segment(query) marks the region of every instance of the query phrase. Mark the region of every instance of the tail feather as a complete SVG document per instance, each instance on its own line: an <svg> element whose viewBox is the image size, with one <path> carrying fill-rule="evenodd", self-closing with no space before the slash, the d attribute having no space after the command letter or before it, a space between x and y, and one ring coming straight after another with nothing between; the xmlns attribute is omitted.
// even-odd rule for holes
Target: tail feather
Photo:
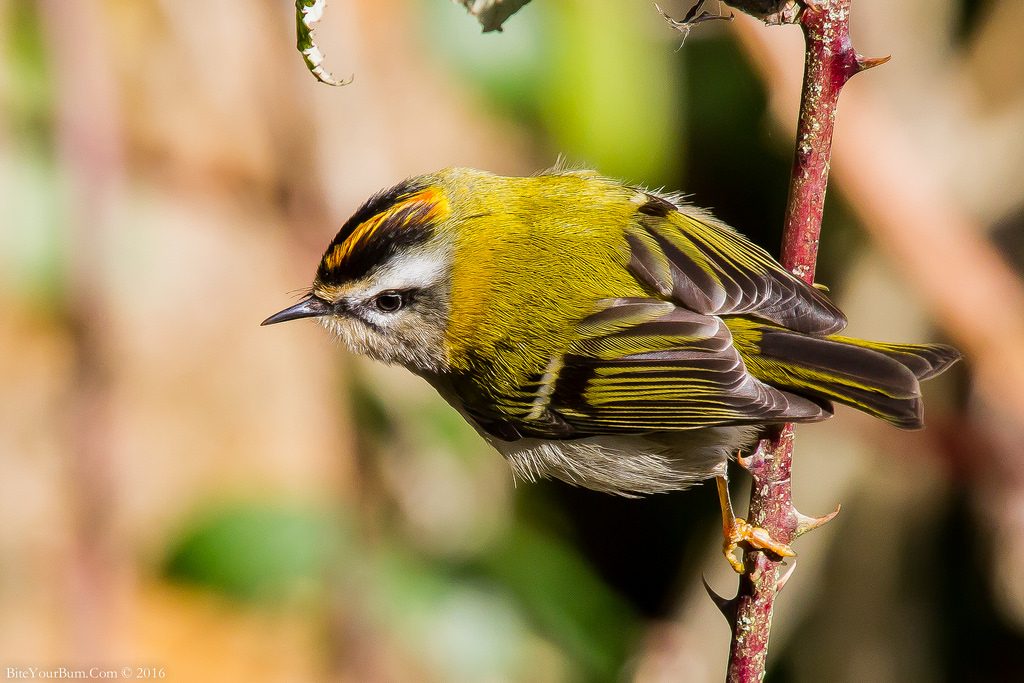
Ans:
<svg viewBox="0 0 1024 683"><path fill-rule="evenodd" d="M951 346L940 344L903 344L880 342L870 342L854 338L832 335L827 338L834 341L869 349L876 351L896 360L912 371L919 380L927 380L941 373L962 357L959 351Z"/></svg>
<svg viewBox="0 0 1024 683"><path fill-rule="evenodd" d="M923 412L919 382L941 373L959 358L960 354L953 347L937 344L898 344L874 342L839 336L816 337L744 319L733 319L728 322L736 344L750 372L762 381L795 393L845 404L873 415L904 429L915 429L923 427Z"/></svg>

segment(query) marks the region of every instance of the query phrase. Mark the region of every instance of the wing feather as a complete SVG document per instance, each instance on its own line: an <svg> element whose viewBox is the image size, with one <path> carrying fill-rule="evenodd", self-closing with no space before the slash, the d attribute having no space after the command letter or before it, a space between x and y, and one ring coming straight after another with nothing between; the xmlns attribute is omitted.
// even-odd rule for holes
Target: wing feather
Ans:
<svg viewBox="0 0 1024 683"><path fill-rule="evenodd" d="M628 431L692 429L725 424L751 424L779 421L811 421L825 418L831 413L820 404L764 384L748 373L725 324L719 318L676 307L658 317L638 324L622 319L622 326L598 338L584 338L574 344L565 358L548 407L575 428L591 433ZM608 330L617 305L598 313Z"/></svg>
<svg viewBox="0 0 1024 683"><path fill-rule="evenodd" d="M629 267L636 279L659 294L690 310L709 315L747 314L770 321L795 331L818 335L830 334L845 328L846 318L824 295L784 269L765 251L734 230L691 207L677 206L677 210L654 216L638 209L636 220L626 237L631 251Z"/></svg>
<svg viewBox="0 0 1024 683"><path fill-rule="evenodd" d="M617 299L604 302L606 307L578 324L579 335L564 355L552 362L544 375L512 396L490 396L488 401L474 400L464 391L459 391L470 414L487 432L506 440L528 437L551 438L580 438L590 435L685 430L716 426L789 421L820 421L831 414L830 406L770 386L750 375L733 343L729 328L716 316L700 314L656 299Z"/></svg>

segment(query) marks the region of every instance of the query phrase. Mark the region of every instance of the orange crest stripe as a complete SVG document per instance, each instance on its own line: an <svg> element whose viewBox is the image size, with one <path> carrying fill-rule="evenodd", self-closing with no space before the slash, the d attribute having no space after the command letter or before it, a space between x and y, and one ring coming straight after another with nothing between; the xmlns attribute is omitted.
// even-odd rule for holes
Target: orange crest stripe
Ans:
<svg viewBox="0 0 1024 683"><path fill-rule="evenodd" d="M417 216L417 220L425 221L444 220L450 213L450 207L447 199L439 188L429 187L401 199L386 209L374 215L357 226L344 242L335 245L324 258L323 265L330 270L338 268L352 252L367 240L384 224L401 212L406 211L403 223L408 221L415 214L407 210L420 207L421 211Z"/></svg>

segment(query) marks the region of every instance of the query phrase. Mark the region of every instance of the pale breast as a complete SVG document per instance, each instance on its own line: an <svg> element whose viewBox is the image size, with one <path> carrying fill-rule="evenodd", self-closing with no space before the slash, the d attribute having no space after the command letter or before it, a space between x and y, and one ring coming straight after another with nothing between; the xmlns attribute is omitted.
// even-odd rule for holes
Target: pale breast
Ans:
<svg viewBox="0 0 1024 683"><path fill-rule="evenodd" d="M640 435L597 436L573 440L550 440L526 439L509 442L483 435L509 462L517 479L528 481L549 477L594 490L626 496L635 496L683 489L712 477L725 475L727 459L737 452L752 447L760 429L755 426L728 426L673 432L662 432Z"/></svg>

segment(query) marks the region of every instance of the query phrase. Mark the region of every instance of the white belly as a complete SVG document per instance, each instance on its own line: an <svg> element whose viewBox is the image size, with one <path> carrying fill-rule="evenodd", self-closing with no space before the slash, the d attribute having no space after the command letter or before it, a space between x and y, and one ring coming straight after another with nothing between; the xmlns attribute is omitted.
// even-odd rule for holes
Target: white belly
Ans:
<svg viewBox="0 0 1024 683"><path fill-rule="evenodd" d="M725 475L727 459L741 450L752 447L760 430L755 426L731 426L672 432L662 432L633 436L622 435L593 437L562 441L530 439L509 442L484 436L509 462L517 479L528 481L550 477L590 489L627 496L633 496L684 489L708 478Z"/></svg>
<svg viewBox="0 0 1024 683"><path fill-rule="evenodd" d="M728 426L635 435L598 436L569 440L547 440L530 438L506 442L487 433L468 415L443 376L423 374L427 379L450 404L497 450L508 460L517 479L528 481L551 477L585 488L631 497L684 489L709 478L725 475L728 458L754 445L761 430L758 426Z"/></svg>

